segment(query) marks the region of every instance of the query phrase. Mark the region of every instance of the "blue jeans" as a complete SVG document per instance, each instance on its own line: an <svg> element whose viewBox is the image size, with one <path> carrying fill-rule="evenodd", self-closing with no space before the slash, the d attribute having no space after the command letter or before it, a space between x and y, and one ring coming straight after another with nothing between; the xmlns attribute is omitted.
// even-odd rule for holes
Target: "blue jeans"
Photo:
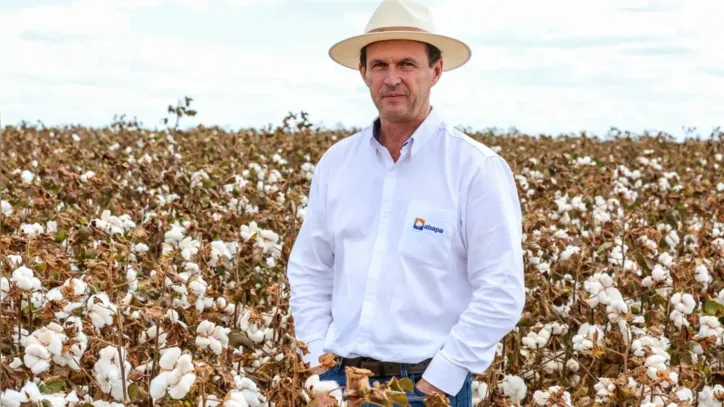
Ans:
<svg viewBox="0 0 724 407"><path fill-rule="evenodd" d="M449 401L452 407L473 407L472 382L472 376L469 372L460 391L455 395L447 395ZM343 392L346 385L346 376L344 367L338 362L336 365L320 375L320 380L325 381L325 380L334 381L340 386ZM416 386L413 386L413 392L406 391L409 404L413 407L424 407L423 399L427 396L418 390ZM406 370L406 365L402 363L402 375L397 377L398 379L405 378L410 378L415 385L422 377L422 374L408 374ZM369 378L371 386L376 381L384 383L392 379L392 377L379 377L373 376Z"/></svg>

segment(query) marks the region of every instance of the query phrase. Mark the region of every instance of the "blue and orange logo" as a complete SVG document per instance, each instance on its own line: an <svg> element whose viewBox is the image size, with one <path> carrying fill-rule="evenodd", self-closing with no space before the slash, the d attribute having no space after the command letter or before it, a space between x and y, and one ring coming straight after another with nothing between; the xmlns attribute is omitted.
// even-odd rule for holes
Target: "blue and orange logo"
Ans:
<svg viewBox="0 0 724 407"><path fill-rule="evenodd" d="M428 230L432 231L436 233L443 233L443 229L429 225L426 224L425 219L419 218L415 218L414 222L413 223L413 228L417 230Z"/></svg>

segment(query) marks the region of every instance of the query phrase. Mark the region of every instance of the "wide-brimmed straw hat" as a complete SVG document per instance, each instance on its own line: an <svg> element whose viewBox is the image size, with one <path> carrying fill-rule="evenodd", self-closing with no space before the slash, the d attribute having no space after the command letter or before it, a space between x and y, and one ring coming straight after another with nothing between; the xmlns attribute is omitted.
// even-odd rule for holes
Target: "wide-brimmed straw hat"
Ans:
<svg viewBox="0 0 724 407"><path fill-rule="evenodd" d="M338 63L346 67L357 70L359 65L361 48L371 43L386 40L413 40L432 44L441 50L442 54L444 71L449 71L459 67L468 62L471 56L471 48L460 40L436 33L433 17L428 8L423 5L406 0L383 0L371 16L366 26L363 34L345 39L333 45L329 51L329 56Z"/></svg>

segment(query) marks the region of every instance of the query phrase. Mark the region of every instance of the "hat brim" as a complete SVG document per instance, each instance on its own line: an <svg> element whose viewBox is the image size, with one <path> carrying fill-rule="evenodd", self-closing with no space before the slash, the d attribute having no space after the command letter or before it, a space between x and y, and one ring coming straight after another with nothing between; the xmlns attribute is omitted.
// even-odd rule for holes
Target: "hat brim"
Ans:
<svg viewBox="0 0 724 407"><path fill-rule="evenodd" d="M471 57L471 50L469 46L461 41L447 36L423 32L399 31L384 31L364 34L348 38L338 42L329 49L329 54L330 58L341 65L352 69L357 70L359 66L360 50L365 46L374 42L389 40L411 40L429 43L435 46L441 50L443 59L443 71L449 71L458 68L468 62Z"/></svg>

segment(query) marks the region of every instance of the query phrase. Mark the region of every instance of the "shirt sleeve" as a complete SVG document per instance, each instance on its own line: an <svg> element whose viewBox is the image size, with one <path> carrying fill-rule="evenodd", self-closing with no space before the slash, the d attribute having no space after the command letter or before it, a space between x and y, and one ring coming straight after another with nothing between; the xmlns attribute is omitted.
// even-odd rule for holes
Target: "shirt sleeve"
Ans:
<svg viewBox="0 0 724 407"><path fill-rule="evenodd" d="M469 182L463 208L461 212L463 236L467 252L467 275L473 290L471 302L452 329L442 348L437 352L423 375L424 380L448 394L455 396L460 390L469 372L482 374L493 362L497 343L516 326L522 314L525 301L524 272L522 244L522 217L518 194L512 172L502 157L496 155L486 158L473 174Z"/></svg>
<svg viewBox="0 0 724 407"><path fill-rule="evenodd" d="M290 308L293 319L296 338L306 344L311 352L302 358L313 367L319 364L318 358L323 354L323 341L332 319L331 314L333 279L333 252L327 228L324 192L326 182L322 177L323 173L319 163L313 173L305 216L289 257L287 268L287 274L290 287Z"/></svg>

